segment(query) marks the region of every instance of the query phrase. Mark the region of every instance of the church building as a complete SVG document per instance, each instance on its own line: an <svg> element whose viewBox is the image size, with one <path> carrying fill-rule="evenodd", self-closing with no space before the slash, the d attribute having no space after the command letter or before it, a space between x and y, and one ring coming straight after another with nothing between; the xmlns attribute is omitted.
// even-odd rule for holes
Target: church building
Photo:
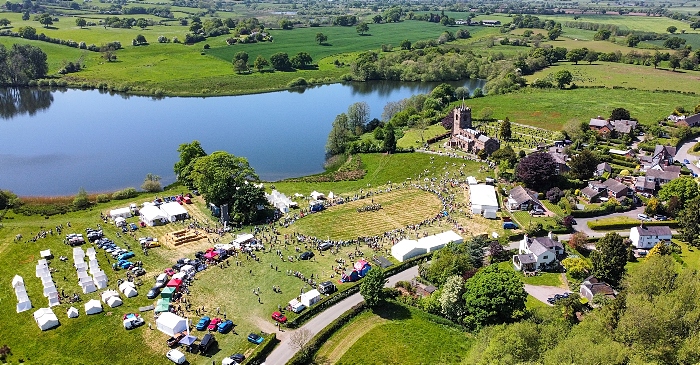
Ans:
<svg viewBox="0 0 700 365"><path fill-rule="evenodd" d="M470 153L476 154L483 150L489 155L500 148L500 143L497 139L490 137L483 133L472 128L471 109L463 105L454 109L452 114L454 119L451 136L449 143L449 147L460 149Z"/></svg>

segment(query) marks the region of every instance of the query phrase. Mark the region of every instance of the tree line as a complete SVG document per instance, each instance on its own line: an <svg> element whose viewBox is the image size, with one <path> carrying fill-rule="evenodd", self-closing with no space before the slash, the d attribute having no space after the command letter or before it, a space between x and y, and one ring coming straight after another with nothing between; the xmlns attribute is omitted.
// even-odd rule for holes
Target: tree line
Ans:
<svg viewBox="0 0 700 365"><path fill-rule="evenodd" d="M5 46L0 43L0 82L4 85L27 85L30 81L45 77L48 71L47 55L40 48L30 45L13 44L9 51Z"/></svg>

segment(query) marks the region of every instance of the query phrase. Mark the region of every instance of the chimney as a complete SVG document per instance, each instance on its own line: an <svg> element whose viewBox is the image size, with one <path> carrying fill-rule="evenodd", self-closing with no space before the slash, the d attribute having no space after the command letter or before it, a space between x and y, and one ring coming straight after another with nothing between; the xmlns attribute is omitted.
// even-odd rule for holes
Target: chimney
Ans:
<svg viewBox="0 0 700 365"><path fill-rule="evenodd" d="M552 231L549 231L548 234L548 238L553 239L553 235Z"/></svg>

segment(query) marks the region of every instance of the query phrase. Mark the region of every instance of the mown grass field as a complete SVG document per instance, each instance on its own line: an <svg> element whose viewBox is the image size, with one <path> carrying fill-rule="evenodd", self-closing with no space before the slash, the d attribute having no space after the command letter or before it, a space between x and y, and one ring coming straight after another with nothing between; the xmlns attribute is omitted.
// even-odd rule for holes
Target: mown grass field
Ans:
<svg viewBox="0 0 700 365"><path fill-rule="evenodd" d="M551 130L561 130L566 123L573 120L580 122L587 121L598 115L608 115L615 107L623 107L629 110L632 116L639 119L644 124L652 123L668 116L675 106L682 105L687 108L694 107L700 99L699 95L690 95L634 90L613 89L607 88L563 90L537 90L528 88L519 92L501 95L491 95L483 98L469 99L466 104L471 107L473 115L478 116L486 107L493 111L492 118L503 119L509 117L511 121Z"/></svg>
<svg viewBox="0 0 700 365"><path fill-rule="evenodd" d="M625 29L649 32L666 33L666 29L670 26L676 26L679 30L683 29L692 32L687 23L680 21L664 17L648 17L636 16L614 15L597 15L586 14L582 15L577 15L579 20L574 20L574 15L542 15L538 17L541 19L551 19L561 23L568 22L586 22L606 24L613 24L617 26L621 29Z"/></svg>
<svg viewBox="0 0 700 365"><path fill-rule="evenodd" d="M329 237L333 239L351 239L363 235L377 235L395 228L418 222L433 217L441 211L442 206L439 199L433 194L417 189L406 188L397 190L368 199L359 200L331 207L321 214L313 214L300 220L296 225L296 229L318 237ZM371 204L371 201L383 207L377 211L357 212L357 209Z"/></svg>
<svg viewBox="0 0 700 365"><path fill-rule="evenodd" d="M460 363L470 348L472 341L471 335L458 328L443 324L435 317L410 307L390 303L372 312L367 312L359 316L333 335L318 352L317 359L326 359L333 364L447 364Z"/></svg>
<svg viewBox="0 0 700 365"><path fill-rule="evenodd" d="M421 134L419 130L415 129L409 129L405 131L403 136L397 142L397 147L404 148L408 148L412 147L417 148L421 147L428 139L436 137L444 134L448 131L439 123L430 126L424 130L421 139Z"/></svg>
<svg viewBox="0 0 700 365"><path fill-rule="evenodd" d="M651 66L630 65L622 63L596 62L592 64L581 62L577 65L566 62L548 68L526 77L529 82L546 77L563 69L571 72L573 76L573 83L579 86L603 86L607 87L618 86L643 90L676 90L686 92L698 92L697 84L700 79L700 71L679 70L672 71L664 61L656 70Z"/></svg>

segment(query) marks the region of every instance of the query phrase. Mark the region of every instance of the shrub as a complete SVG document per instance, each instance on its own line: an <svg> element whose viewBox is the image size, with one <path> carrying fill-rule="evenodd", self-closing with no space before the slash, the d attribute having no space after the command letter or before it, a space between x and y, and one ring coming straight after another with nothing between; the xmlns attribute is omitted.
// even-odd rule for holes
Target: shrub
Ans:
<svg viewBox="0 0 700 365"><path fill-rule="evenodd" d="M138 193L136 189L132 187L131 187L115 192L112 195L112 199L116 200L120 200L132 198L138 195Z"/></svg>
<svg viewBox="0 0 700 365"><path fill-rule="evenodd" d="M96 201L98 203L103 203L107 202L111 200L109 195L107 194L99 194L98 196L97 194Z"/></svg>
<svg viewBox="0 0 700 365"><path fill-rule="evenodd" d="M289 88L298 87L303 87L308 85L308 84L307 80L301 77L299 77L289 82L287 85Z"/></svg>

